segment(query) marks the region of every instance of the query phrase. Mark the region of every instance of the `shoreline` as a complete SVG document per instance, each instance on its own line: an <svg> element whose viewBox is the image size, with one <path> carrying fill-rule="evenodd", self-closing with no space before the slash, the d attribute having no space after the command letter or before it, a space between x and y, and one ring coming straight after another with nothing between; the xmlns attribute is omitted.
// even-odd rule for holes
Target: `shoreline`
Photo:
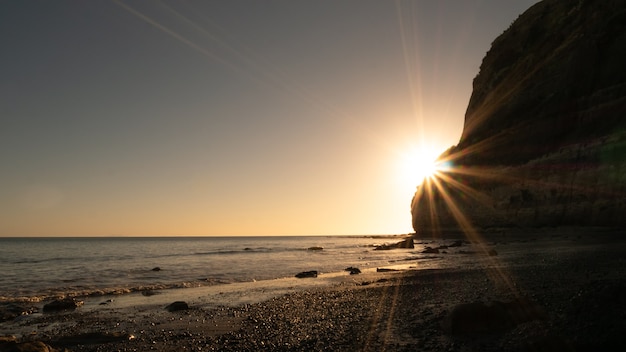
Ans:
<svg viewBox="0 0 626 352"><path fill-rule="evenodd" d="M335 350L400 351L404 350L455 351L607 350L626 333L623 322L625 280L626 276L621 270L626 242L622 232L596 237L592 234L578 231L564 237L557 233L553 236L498 242L489 242L501 254L488 258L477 254L458 256L462 261L451 260L447 267L426 269L418 268L416 262L403 263L405 270L380 273L372 270L356 275L321 275L317 278L298 279L288 278L279 283L256 282L171 290L147 297L138 293L115 298L110 304L99 306L105 297L90 298L76 311L20 317L13 321L0 323L0 336L24 332L17 337L21 341L41 341L60 350L80 351L139 350L175 351L182 350ZM546 317L518 324L503 332L456 336L443 328L443 323L456 306L473 302L509 302L519 297L531 300L545 312ZM189 303L189 310L169 312L163 308L177 299Z"/></svg>

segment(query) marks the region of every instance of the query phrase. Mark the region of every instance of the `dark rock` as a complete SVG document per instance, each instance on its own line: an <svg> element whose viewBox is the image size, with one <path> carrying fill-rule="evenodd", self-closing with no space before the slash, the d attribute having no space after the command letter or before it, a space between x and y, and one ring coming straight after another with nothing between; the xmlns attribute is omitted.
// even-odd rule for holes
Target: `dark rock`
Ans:
<svg viewBox="0 0 626 352"><path fill-rule="evenodd" d="M37 312L37 308L24 305L16 303L8 302L10 303L0 303L0 322L11 320L19 316L31 314Z"/></svg>
<svg viewBox="0 0 626 352"><path fill-rule="evenodd" d="M188 310L189 308L188 304L186 302L182 301L176 301L166 306L165 309L169 311L170 312L172 312L184 310Z"/></svg>
<svg viewBox="0 0 626 352"><path fill-rule="evenodd" d="M358 268L354 267L349 267L344 270L350 272L350 275L360 274L361 272L362 271Z"/></svg>
<svg viewBox="0 0 626 352"><path fill-rule="evenodd" d="M491 256L497 256L498 254L496 250L495 249L491 249L488 251L488 255Z"/></svg>
<svg viewBox="0 0 626 352"><path fill-rule="evenodd" d="M398 269L384 268L377 268L376 271L379 272L392 272L399 271Z"/></svg>
<svg viewBox="0 0 626 352"><path fill-rule="evenodd" d="M310 271L301 272L295 275L296 278L316 278L318 275L318 271L314 270Z"/></svg>
<svg viewBox="0 0 626 352"><path fill-rule="evenodd" d="M439 254L440 252L438 248L426 247L425 248L421 253L428 254Z"/></svg>
<svg viewBox="0 0 626 352"><path fill-rule="evenodd" d="M323 247L315 246L311 246L313 247L309 247L308 250L315 251L319 251L323 250Z"/></svg>
<svg viewBox="0 0 626 352"><path fill-rule="evenodd" d="M388 250L402 248L414 248L414 239L411 237L404 240L398 242L394 244L387 244L376 246L374 250Z"/></svg>
<svg viewBox="0 0 626 352"><path fill-rule="evenodd" d="M468 334L499 334L511 329L521 323L536 320L543 320L548 317L542 307L531 301L523 299L507 302L503 302L495 301L489 304L478 302L458 305L446 316L442 323L443 329L448 333L453 335Z"/></svg>
<svg viewBox="0 0 626 352"><path fill-rule="evenodd" d="M50 312L57 312L65 310L73 310L83 305L85 303L82 301L76 300L73 298L65 298L63 299L59 299L46 304L43 307L43 312L47 313Z"/></svg>
<svg viewBox="0 0 626 352"><path fill-rule="evenodd" d="M142 295L147 297L155 295L160 294L160 292L151 290L143 290L145 291L141 291L141 293Z"/></svg>
<svg viewBox="0 0 626 352"><path fill-rule="evenodd" d="M155 267L150 270L152 271L161 271L161 268L159 267Z"/></svg>

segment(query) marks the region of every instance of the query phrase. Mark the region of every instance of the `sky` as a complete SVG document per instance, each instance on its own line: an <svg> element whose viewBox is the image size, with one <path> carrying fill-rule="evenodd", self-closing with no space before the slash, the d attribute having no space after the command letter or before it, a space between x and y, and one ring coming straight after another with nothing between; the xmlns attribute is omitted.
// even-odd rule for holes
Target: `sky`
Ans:
<svg viewBox="0 0 626 352"><path fill-rule="evenodd" d="M417 159L423 154L432 159L459 140L474 78L492 41L535 1L459 0L372 1L368 0L196 1L2 1L0 6L0 236L180 236L293 235L358 235L411 233L410 201L420 180Z"/></svg>

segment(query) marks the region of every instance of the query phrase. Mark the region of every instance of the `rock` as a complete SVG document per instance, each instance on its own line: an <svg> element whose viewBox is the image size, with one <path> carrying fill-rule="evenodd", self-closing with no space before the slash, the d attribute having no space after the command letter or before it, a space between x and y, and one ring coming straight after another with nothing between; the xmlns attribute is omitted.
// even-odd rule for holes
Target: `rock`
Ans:
<svg viewBox="0 0 626 352"><path fill-rule="evenodd" d="M172 312L184 310L188 310L189 308L188 304L186 302L182 301L175 301L164 308L170 312Z"/></svg>
<svg viewBox="0 0 626 352"><path fill-rule="evenodd" d="M296 278L316 278L318 275L318 271L314 270L310 271L301 272L295 275Z"/></svg>
<svg viewBox="0 0 626 352"><path fill-rule="evenodd" d="M59 299L46 304L43 307L43 313L53 312L57 312L65 310L73 310L83 305L85 303L82 301L76 300L73 298L66 298L62 299Z"/></svg>
<svg viewBox="0 0 626 352"><path fill-rule="evenodd" d="M519 324L534 320L543 320L547 318L547 314L540 306L533 302L525 299L522 299L509 302L503 302L495 301L488 304L479 302L458 305L445 317L442 323L443 330L452 335L471 334L498 334L509 330Z"/></svg>
<svg viewBox="0 0 626 352"><path fill-rule="evenodd" d="M31 314L37 312L37 308L23 305L16 303L9 302L7 303L0 303L0 322L11 320L19 316Z"/></svg>
<svg viewBox="0 0 626 352"><path fill-rule="evenodd" d="M155 267L150 270L152 271L161 271L161 268L159 267Z"/></svg>
<svg viewBox="0 0 626 352"><path fill-rule="evenodd" d="M498 254L496 250L492 248L492 249L489 250L488 253L489 256L497 256Z"/></svg>
<svg viewBox="0 0 626 352"><path fill-rule="evenodd" d="M361 272L361 270L355 267L349 267L344 270L347 271L351 274L350 275L360 274Z"/></svg>
<svg viewBox="0 0 626 352"><path fill-rule="evenodd" d="M402 241L396 242L398 243L387 245L389 244L387 244L376 246L374 250L388 250L402 248L414 248L414 239L411 237L408 238Z"/></svg>
<svg viewBox="0 0 626 352"><path fill-rule="evenodd" d="M440 252L438 248L426 247L425 248L421 253L428 254L439 254Z"/></svg>
<svg viewBox="0 0 626 352"><path fill-rule="evenodd" d="M308 250L313 251L322 251L323 249L323 247L315 246L311 247L309 247Z"/></svg>
<svg viewBox="0 0 626 352"><path fill-rule="evenodd" d="M392 272L399 271L398 269L382 268L377 268L376 271L379 272Z"/></svg>

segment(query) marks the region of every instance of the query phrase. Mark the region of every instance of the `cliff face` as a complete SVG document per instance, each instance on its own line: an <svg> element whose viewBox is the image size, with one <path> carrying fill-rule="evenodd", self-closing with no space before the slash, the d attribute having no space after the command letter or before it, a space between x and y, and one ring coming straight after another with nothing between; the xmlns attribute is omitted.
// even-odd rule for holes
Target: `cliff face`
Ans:
<svg viewBox="0 0 626 352"><path fill-rule="evenodd" d="M473 83L473 92L466 112L464 128L460 142L440 157L453 165L450 170L419 187L412 203L413 226L417 233L457 227L546 226L569 225L626 226L626 65L626 0L544 0L530 8L493 42Z"/></svg>

